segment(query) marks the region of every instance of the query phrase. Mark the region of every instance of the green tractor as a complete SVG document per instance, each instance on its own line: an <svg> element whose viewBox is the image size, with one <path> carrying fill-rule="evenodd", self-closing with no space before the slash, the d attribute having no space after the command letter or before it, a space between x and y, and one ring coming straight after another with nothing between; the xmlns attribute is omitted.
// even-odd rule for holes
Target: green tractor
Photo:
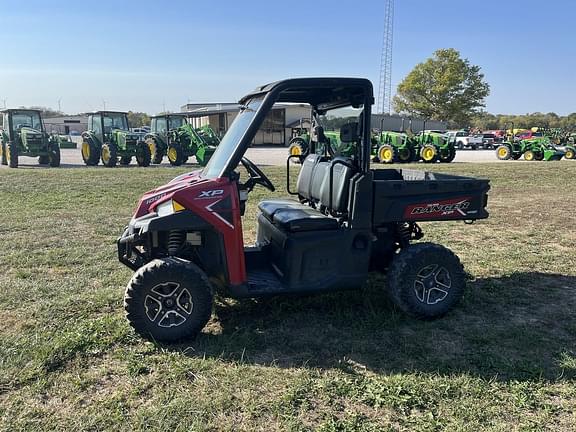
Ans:
<svg viewBox="0 0 576 432"><path fill-rule="evenodd" d="M556 161L560 160L565 156L566 152L558 148L554 145L549 137L544 136L542 137L538 137L527 139L521 141L524 146L524 150L523 154L526 161L540 160L551 161Z"/></svg>
<svg viewBox="0 0 576 432"><path fill-rule="evenodd" d="M342 156L349 157L355 154L355 143L343 142L341 139L339 131L326 131L320 126L314 126L315 135L321 134L322 138L316 138L317 146L317 150L321 153L325 153L325 144L327 147L327 154L334 156ZM302 160L308 155L310 144L312 138L308 130L302 129L301 134L295 134L290 141L288 149L289 156L300 156L300 160Z"/></svg>
<svg viewBox="0 0 576 432"><path fill-rule="evenodd" d="M293 128L292 131L292 136L289 142L288 152L290 156L298 156L307 155L310 141L310 134L311 120L307 118L301 118L299 122L299 127ZM306 123L310 125L308 128L304 126Z"/></svg>
<svg viewBox="0 0 576 432"><path fill-rule="evenodd" d="M100 159L105 167L115 167L119 161L121 165L129 165L134 156L138 165L145 168L151 164L151 155L149 147L141 140L139 135L130 131L126 112L104 111L98 111L89 115L88 122L88 130L82 134L81 152L84 163L89 166L97 166Z"/></svg>
<svg viewBox="0 0 576 432"><path fill-rule="evenodd" d="M372 143L373 161L387 164L397 162L407 163L418 160L419 150L419 146L417 141L411 131L404 131L404 119L402 119L402 132L388 131L383 130L383 125L384 119L382 119L380 127L380 132L373 136Z"/></svg>
<svg viewBox="0 0 576 432"><path fill-rule="evenodd" d="M153 117L151 123L151 132L145 136L145 140L150 149L152 156L152 162L156 164L161 163L163 156L166 154L171 165L178 166L186 162L188 158L194 156L200 165L205 166L219 143L219 139L211 128L208 126L196 129L186 121L187 115L184 113L180 114L167 114Z"/></svg>
<svg viewBox="0 0 576 432"><path fill-rule="evenodd" d="M453 161L456 155L456 150L455 143L446 137L445 133L438 131L429 131L425 130L426 121L424 121L423 131L418 134L415 138L418 145L420 159L425 163L433 163L439 161L443 163L449 163Z"/></svg>
<svg viewBox="0 0 576 432"><path fill-rule="evenodd" d="M517 160L524 156L525 161L539 161L543 160L548 161L559 160L565 157L566 152L559 149L554 145L549 136L543 136L526 139L519 139L513 135L514 127L514 123L511 122L504 125L504 129L512 131L511 134L507 132L507 136L504 142L496 148L496 155L499 160ZM508 124L512 127L507 128Z"/></svg>
<svg viewBox="0 0 576 432"><path fill-rule="evenodd" d="M56 167L60 166L60 138L56 135L50 135L45 132L40 110L20 109L6 109L0 112L2 121L2 127L0 131L0 159L2 164L14 168L18 167L18 156L38 157L40 165L48 164L52 167Z"/></svg>

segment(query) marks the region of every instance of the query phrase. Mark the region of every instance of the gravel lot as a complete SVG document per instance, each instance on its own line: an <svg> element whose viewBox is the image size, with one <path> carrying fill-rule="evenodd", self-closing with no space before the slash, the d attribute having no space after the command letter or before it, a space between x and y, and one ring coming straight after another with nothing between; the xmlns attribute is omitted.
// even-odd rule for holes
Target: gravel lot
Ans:
<svg viewBox="0 0 576 432"><path fill-rule="evenodd" d="M287 156L287 148L250 148L247 153L246 156L258 165L285 165ZM462 150L457 152L454 163L475 163L502 162L497 159L493 150ZM84 167L79 149L62 149L62 166L67 167ZM19 157L19 165L22 167L38 167L37 158ZM165 157L163 165L169 165ZM522 163L522 161L512 161L510 162ZM135 165L134 160L132 165ZM7 168L1 165L2 168Z"/></svg>

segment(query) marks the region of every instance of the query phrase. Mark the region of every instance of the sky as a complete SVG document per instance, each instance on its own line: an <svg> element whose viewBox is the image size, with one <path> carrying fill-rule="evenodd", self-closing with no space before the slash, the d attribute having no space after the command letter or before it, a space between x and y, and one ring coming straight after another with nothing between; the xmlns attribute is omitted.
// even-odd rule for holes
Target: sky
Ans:
<svg viewBox="0 0 576 432"><path fill-rule="evenodd" d="M177 111L187 102L233 102L259 85L290 77L315 76L357 76L371 79L377 93L384 18L383 0L344 2L322 0L264 1L258 0L182 1L120 1L100 0L96 2L29 0L25 1L0 0L0 107L45 106L72 113L103 109L142 111L153 114L166 110ZM394 89L413 67L441 48L455 48L472 63L480 66L492 91L486 102L486 111L494 113L521 114L531 112L554 112L563 115L576 111L576 31L574 25L576 2L566 0L530 1L395 0L392 84Z"/></svg>

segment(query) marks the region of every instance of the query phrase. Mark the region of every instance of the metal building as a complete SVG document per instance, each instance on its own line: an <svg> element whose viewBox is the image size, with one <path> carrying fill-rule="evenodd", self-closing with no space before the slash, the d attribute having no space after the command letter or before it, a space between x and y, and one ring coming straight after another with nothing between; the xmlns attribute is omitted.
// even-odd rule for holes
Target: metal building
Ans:
<svg viewBox="0 0 576 432"><path fill-rule="evenodd" d="M447 123L442 121L428 120L424 123L424 120L419 118L413 118L396 114L373 114L371 124L373 129L393 131L401 132L410 128L415 133L422 131L423 129L432 130L446 131L447 127Z"/></svg>

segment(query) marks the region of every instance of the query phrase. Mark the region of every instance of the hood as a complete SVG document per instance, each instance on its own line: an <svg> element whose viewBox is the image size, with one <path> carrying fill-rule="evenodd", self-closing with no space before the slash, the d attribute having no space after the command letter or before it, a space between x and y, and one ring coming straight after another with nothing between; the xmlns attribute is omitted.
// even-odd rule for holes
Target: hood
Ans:
<svg viewBox="0 0 576 432"><path fill-rule="evenodd" d="M171 198L175 192L192 183L202 183L201 170L198 170L178 176L165 185L147 192L141 197L134 215L134 218L138 218L147 214L160 203L165 201Z"/></svg>

